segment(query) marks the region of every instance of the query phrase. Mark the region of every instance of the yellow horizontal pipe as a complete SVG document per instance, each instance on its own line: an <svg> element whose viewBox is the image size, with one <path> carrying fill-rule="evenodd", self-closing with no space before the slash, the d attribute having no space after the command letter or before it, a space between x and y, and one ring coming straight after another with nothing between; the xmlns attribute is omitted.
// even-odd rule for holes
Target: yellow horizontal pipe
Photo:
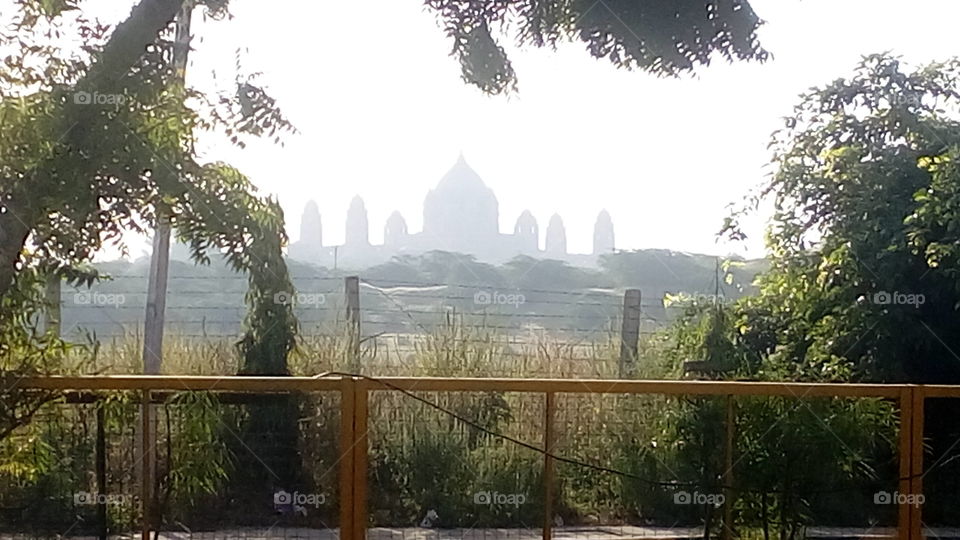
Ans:
<svg viewBox="0 0 960 540"><path fill-rule="evenodd" d="M458 378L410 377L377 377L376 380L358 379L359 387L371 390L442 391L480 392L485 391L525 392L653 394L666 395L717 395L807 397L872 397L897 398L907 385L731 381L624 380L608 379L579 379ZM340 377L323 377L171 376L111 375L107 376L70 376L26 377L15 383L16 388L56 390L124 390L189 391L277 392L290 391L340 391ZM920 386L928 397L960 397L960 386Z"/></svg>
<svg viewBox="0 0 960 540"><path fill-rule="evenodd" d="M323 391L340 391L339 377L321 378L301 377L203 376L113 375L107 376L71 376L25 377L13 384L15 388L54 390L144 390L167 391L222 391L245 392Z"/></svg>

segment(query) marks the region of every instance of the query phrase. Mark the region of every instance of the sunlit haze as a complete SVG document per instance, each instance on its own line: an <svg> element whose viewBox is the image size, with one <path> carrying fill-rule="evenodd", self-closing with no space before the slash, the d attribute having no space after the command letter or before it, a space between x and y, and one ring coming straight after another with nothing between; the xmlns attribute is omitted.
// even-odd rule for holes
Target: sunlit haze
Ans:
<svg viewBox="0 0 960 540"><path fill-rule="evenodd" d="M500 200L500 231L510 232L519 214L528 208L539 221L541 237L554 211L564 218L570 252L589 253L596 214L606 208L613 217L618 249L661 248L701 253L761 256L765 210L746 227L751 236L744 246L718 242L716 235L730 203L740 202L769 173L767 143L804 90L849 74L861 55L889 50L912 63L924 63L960 53L954 26L960 15L960 3L912 2L909 9L894 1L757 0L751 4L765 22L759 38L774 57L765 64L716 62L693 77L663 79L641 72L626 72L589 56L581 45L564 45L557 51L508 49L519 77L519 92L508 97L490 97L463 83L446 35L419 1L373 0L362 2L233 2L234 21L224 22L194 20L195 41L187 81L198 89L230 89L234 82L236 50L241 49L245 72L262 72L260 79L300 131L281 147L262 140L242 150L213 135L204 139L203 159L228 161L250 176L263 191L277 195L285 210L291 240L297 240L301 213L307 200L316 200L322 215L325 245L342 243L348 202L356 195L363 197L369 213L371 242L380 244L387 215L396 210L403 214L412 233L421 229L423 198L462 153ZM84 9L112 23L128 14L132 2L97 0Z"/></svg>

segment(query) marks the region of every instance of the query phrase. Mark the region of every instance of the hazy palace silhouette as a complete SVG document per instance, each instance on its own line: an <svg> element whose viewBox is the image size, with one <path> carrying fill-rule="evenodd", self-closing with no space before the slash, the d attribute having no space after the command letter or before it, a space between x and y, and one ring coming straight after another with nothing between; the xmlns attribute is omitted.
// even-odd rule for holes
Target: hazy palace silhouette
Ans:
<svg viewBox="0 0 960 540"><path fill-rule="evenodd" d="M592 254L570 254L567 250L565 228L561 217L555 213L551 218L545 233L545 249L541 250L538 222L527 209L518 217L512 233L502 234L499 229L499 205L496 196L461 155L453 166L426 196L423 207L423 232L411 233L402 215L395 211L387 219L384 230L384 244L376 245L370 244L368 218L363 200L358 196L352 200L347 214L344 245L329 246L323 245L321 218L317 204L313 201L307 203L302 216L299 241L290 244L289 255L293 259L330 267L336 264L340 266L361 267L385 262L398 255L416 255L434 250L439 250L469 254L488 262L502 262L519 255L565 260L578 265L593 265L598 255L613 252L615 245L613 223L607 210L600 211L594 227Z"/></svg>

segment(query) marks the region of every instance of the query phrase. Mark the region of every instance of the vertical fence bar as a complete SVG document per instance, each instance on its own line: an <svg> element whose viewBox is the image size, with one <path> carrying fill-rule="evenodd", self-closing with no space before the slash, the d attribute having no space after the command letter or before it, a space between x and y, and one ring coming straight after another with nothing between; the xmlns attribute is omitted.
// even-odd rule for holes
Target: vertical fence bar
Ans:
<svg viewBox="0 0 960 540"><path fill-rule="evenodd" d="M912 393L909 388L904 387L900 393L899 402L900 416L898 456L899 462L899 477L897 492L902 494L909 493L911 488L911 483L913 448L912 410L913 404ZM897 537L902 540L909 540L911 536L911 510L904 497L900 499L898 506Z"/></svg>
<svg viewBox="0 0 960 540"><path fill-rule="evenodd" d="M354 430L355 443L354 447L353 496L354 505L353 512L353 532L355 540L365 540L368 520L367 512L368 454L369 450L368 435L368 409L369 387L364 380L359 379L355 382L356 388L354 396Z"/></svg>
<svg viewBox="0 0 960 540"><path fill-rule="evenodd" d="M725 431L724 464L724 472L722 476L724 486L723 515L723 523L720 536L722 540L732 540L735 536L733 520L733 505L735 493L733 489L734 475L734 464L736 417L734 395L727 395L726 400Z"/></svg>
<svg viewBox="0 0 960 540"><path fill-rule="evenodd" d="M151 390L144 390L142 394L141 417L141 431L140 435L141 451L140 455L141 465L141 540L150 540L150 532L152 524L154 472L154 459L152 435L152 417Z"/></svg>
<svg viewBox="0 0 960 540"><path fill-rule="evenodd" d="M107 506L106 497L107 493L106 470L106 450L105 419L104 402L97 402L96 419L97 423L96 430L95 467L98 497L97 498L97 522L98 538L101 540L107 540L108 527L107 524Z"/></svg>
<svg viewBox="0 0 960 540"><path fill-rule="evenodd" d="M355 441L354 428L355 380L345 376L341 381L340 405L341 409L340 426L339 494L339 520L340 540L353 540L354 536L353 527L353 511L354 461L353 457Z"/></svg>
<svg viewBox="0 0 960 540"><path fill-rule="evenodd" d="M912 437L910 467L910 502L914 503L910 505L910 534L912 539L918 540L923 538L922 507L920 500L922 492L924 419L925 396L923 387L914 386L910 389L911 395L911 425Z"/></svg>
<svg viewBox="0 0 960 540"><path fill-rule="evenodd" d="M544 422L544 448L546 453L544 457L544 509L543 540L551 540L552 536L554 492L555 481L554 458L549 454L553 452L555 441L555 393L549 390L545 393Z"/></svg>

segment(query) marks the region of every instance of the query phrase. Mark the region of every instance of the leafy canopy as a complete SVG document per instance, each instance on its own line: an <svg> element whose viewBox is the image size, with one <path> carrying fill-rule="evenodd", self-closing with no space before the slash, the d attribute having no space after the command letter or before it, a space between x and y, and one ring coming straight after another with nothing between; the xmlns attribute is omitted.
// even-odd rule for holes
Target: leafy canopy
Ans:
<svg viewBox="0 0 960 540"><path fill-rule="evenodd" d="M741 332L754 341L759 355L778 360L783 376L792 378L833 377L845 371L867 379L890 381L960 382L960 335L954 331L960 299L958 232L960 228L960 175L956 165L960 150L960 62L952 60L908 71L891 55L866 56L850 78L840 79L807 93L772 141L774 173L753 200L772 199L776 208L768 234L772 268L760 279L761 295L741 304ZM726 232L742 238L735 214L727 223Z"/></svg>
<svg viewBox="0 0 960 540"><path fill-rule="evenodd" d="M425 0L426 6L437 13L453 45L451 53L461 64L463 80L489 93L497 94L515 89L517 76L503 47L495 38L496 31L514 36L517 46L554 47L563 42L582 42L593 57L607 59L617 67L642 70L658 76L676 76L693 71L697 66L709 64L714 52L728 60L767 60L768 54L758 43L756 32L761 22L746 0Z"/></svg>

